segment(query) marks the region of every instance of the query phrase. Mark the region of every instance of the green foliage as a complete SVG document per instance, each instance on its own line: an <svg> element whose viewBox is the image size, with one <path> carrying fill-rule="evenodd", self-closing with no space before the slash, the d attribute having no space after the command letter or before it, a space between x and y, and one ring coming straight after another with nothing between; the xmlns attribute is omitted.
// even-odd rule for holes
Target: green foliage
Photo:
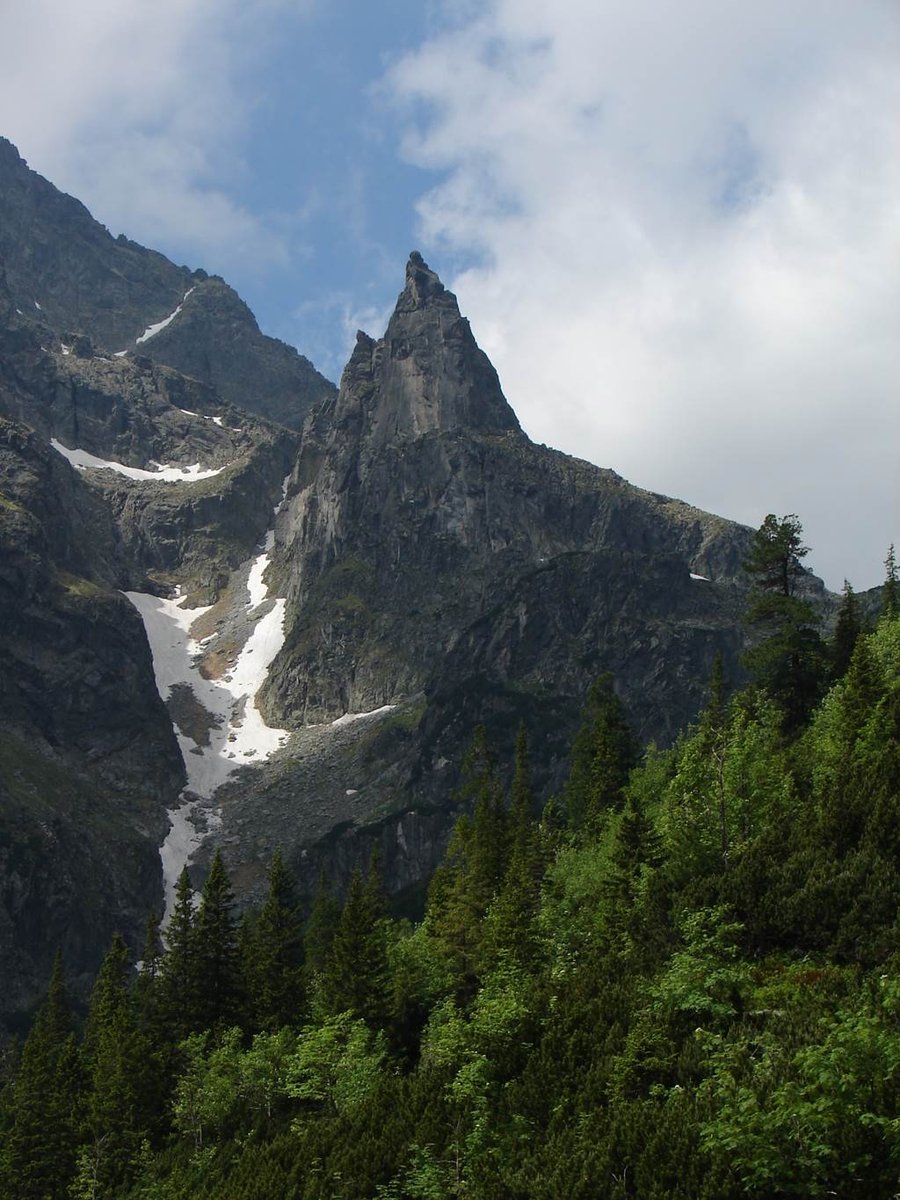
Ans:
<svg viewBox="0 0 900 1200"><path fill-rule="evenodd" d="M336 1113L342 1113L362 1105L377 1087L386 1052L383 1036L372 1032L365 1023L348 1012L326 1019L318 1025L304 1028L298 1037L295 1051L287 1065L285 1090L287 1095L306 1104L321 1106Z"/></svg>
<svg viewBox="0 0 900 1200"><path fill-rule="evenodd" d="M570 770L564 793L564 802L570 828L578 830L583 828L597 833L609 812L620 808L629 773L636 761L636 751L621 703L615 693L612 676L608 674L601 677L591 688L581 727L573 743Z"/></svg>
<svg viewBox="0 0 900 1200"><path fill-rule="evenodd" d="M373 884L375 873L371 873L367 883L357 869L352 876L349 890L323 970L321 995L325 1012L331 1015L347 1013L364 1020L373 1028L381 1028L386 1021L388 1006L388 968L386 928L381 913L380 887Z"/></svg>
<svg viewBox="0 0 900 1200"><path fill-rule="evenodd" d="M883 616L873 633L858 635L846 669L804 727L785 725L783 699L755 687L727 699L715 671L708 708L670 751L649 751L636 769L609 680L593 689L565 794L575 829L561 832L551 810L535 821L524 735L518 741L508 805L483 731L478 731L465 764L460 800L467 806L431 887L425 920L417 927L388 919L377 869L354 875L342 907L321 883L305 930L303 967L292 883L280 859L273 862L267 904L243 926L241 999L235 973L237 948L230 890L221 860L214 863L197 913L184 875L164 951L151 921L142 971L133 981L124 944L116 940L97 980L81 1046L72 1032L59 971L0 1100L2 1200L116 1196L126 1200L595 1200L768 1200L836 1194L849 1200L894 1200L900 1163L900 619ZM764 578L790 589L791 557Z"/></svg>
<svg viewBox="0 0 900 1200"><path fill-rule="evenodd" d="M253 1025L273 1031L285 1025L298 1023L303 1010L302 973L303 946L302 927L292 880L283 863L280 851L276 851L269 872L269 888L266 900L258 915L246 924L243 940L243 974Z"/></svg>
<svg viewBox="0 0 900 1200"><path fill-rule="evenodd" d="M798 587L805 573L800 560L809 552L801 541L802 525L793 513L780 519L769 513L755 535L745 567L753 579L754 590L745 618L746 622L758 631L758 641L744 656L744 663L757 684L768 691L783 709L785 729L794 731L803 725L820 696L827 673L826 650L817 632L818 618L812 606L797 595Z"/></svg>
<svg viewBox="0 0 900 1200"><path fill-rule="evenodd" d="M10 1100L9 1126L0 1157L4 1195L29 1200L61 1200L66 1196L68 1183L74 1166L78 1141L79 1101L83 1085L80 1057L73 1033L73 1025L63 977L61 956L57 953L46 998L24 1045L15 1083Z"/></svg>
<svg viewBox="0 0 900 1200"><path fill-rule="evenodd" d="M230 1025L241 1013L242 1000L237 929L234 913L234 898L221 856L217 849L204 886L192 938L195 968L200 984L197 990L197 1028L204 1029Z"/></svg>
<svg viewBox="0 0 900 1200"><path fill-rule="evenodd" d="M893 619L900 615L900 584L898 580L894 547L893 542L889 548L885 563L885 579L882 590L882 615L889 619Z"/></svg>

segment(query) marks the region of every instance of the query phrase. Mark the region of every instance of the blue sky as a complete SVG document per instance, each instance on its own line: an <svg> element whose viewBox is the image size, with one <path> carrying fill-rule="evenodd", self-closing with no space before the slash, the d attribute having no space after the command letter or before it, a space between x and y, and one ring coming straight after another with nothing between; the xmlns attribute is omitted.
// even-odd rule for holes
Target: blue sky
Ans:
<svg viewBox="0 0 900 1200"><path fill-rule="evenodd" d="M887 544L900 541L899 405L900 247L900 11L893 0L758 0L752 7L734 0L483 0L383 0L379 5L340 0L33 0L0 10L0 126L37 170L80 199L111 229L226 277L250 303L264 330L295 344L332 378L338 377L357 326L379 335L400 288L408 250L418 247L456 293L526 429L534 438L617 470L634 482L756 526L769 511L799 513L813 551L808 561L836 589L847 575L858 589L880 583Z"/></svg>

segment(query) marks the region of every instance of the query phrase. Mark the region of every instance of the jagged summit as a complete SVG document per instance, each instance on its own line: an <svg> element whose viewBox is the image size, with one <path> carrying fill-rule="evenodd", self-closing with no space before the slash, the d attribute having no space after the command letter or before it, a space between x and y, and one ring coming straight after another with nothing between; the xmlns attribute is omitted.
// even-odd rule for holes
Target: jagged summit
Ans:
<svg viewBox="0 0 900 1200"><path fill-rule="evenodd" d="M407 264L405 283L383 338L376 342L360 330L353 353L343 375L337 411L338 424L345 427L348 422L362 416L365 436L374 447L438 432L466 431L481 434L521 433L519 422L503 394L496 371L476 343L467 319L460 314L456 297L429 268L418 251L413 251Z"/></svg>
<svg viewBox="0 0 900 1200"><path fill-rule="evenodd" d="M406 268L406 285L398 300L397 309L406 312L422 308L431 302L443 300L458 313L457 299L452 292L447 291L436 272L430 269L419 251L413 250L410 254Z"/></svg>

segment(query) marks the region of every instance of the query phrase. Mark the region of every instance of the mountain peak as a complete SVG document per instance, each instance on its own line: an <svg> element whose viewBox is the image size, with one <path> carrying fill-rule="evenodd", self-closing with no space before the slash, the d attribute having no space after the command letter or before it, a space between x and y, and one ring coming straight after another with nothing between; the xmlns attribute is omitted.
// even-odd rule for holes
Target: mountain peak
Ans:
<svg viewBox="0 0 900 1200"><path fill-rule="evenodd" d="M428 267L418 250L411 252L406 268L405 283L383 339L376 343L361 334L342 380L340 410L368 411L368 431L376 445L435 432L463 431L484 434L519 432L518 420L503 395L495 370L477 344L466 319L460 315L456 296L444 286L435 272Z"/></svg>
<svg viewBox="0 0 900 1200"><path fill-rule="evenodd" d="M407 303L403 306L409 310L425 307L431 300L448 298L456 307L456 298L447 291L437 274L425 262L420 252L414 249L410 254L406 269L406 286L400 298L399 304Z"/></svg>

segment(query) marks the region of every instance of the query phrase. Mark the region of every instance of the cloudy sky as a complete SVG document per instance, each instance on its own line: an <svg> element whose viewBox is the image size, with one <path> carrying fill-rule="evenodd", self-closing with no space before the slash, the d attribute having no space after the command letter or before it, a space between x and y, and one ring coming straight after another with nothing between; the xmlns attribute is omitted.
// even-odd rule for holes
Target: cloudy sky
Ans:
<svg viewBox="0 0 900 1200"><path fill-rule="evenodd" d="M846 575L858 589L880 583L886 548L900 537L900 14L896 0L724 0L379 0L78 0L34 0L0 8L0 125L35 169L80 198L110 228L228 278L248 300L265 330L294 343L327 374L337 378L357 325L379 335L399 289L407 251L417 246L454 291L531 437L617 470L634 482L757 526L769 511L800 514L812 552L807 561L837 590Z"/></svg>

